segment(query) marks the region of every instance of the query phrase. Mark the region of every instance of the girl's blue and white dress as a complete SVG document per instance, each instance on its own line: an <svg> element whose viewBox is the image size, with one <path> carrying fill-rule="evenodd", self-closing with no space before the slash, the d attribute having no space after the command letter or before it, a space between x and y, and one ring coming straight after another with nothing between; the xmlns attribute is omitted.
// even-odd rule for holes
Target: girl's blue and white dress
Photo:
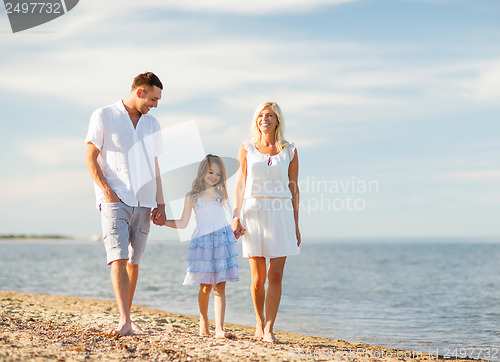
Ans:
<svg viewBox="0 0 500 362"><path fill-rule="evenodd" d="M239 280L238 263L237 257L238 253L237 240L234 235L231 227L227 222L223 205L220 200L206 203L198 198L195 206L196 216L196 227L192 235L187 258L189 264L183 285L204 284L217 284L221 282L230 281L234 282Z"/></svg>

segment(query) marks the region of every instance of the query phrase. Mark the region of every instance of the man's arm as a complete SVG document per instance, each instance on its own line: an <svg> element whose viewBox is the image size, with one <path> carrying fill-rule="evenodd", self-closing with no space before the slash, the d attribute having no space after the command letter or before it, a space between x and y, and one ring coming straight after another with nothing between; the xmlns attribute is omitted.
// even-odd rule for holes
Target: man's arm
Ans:
<svg viewBox="0 0 500 362"><path fill-rule="evenodd" d="M157 207L152 211L151 218L155 225L164 225L166 220L165 204L162 186L161 174L158 161L158 157L155 157L155 166L156 188L157 186L156 197Z"/></svg>
<svg viewBox="0 0 500 362"><path fill-rule="evenodd" d="M103 192L105 199L106 203L120 202L121 200L117 195L111 188L107 182L105 178L101 168L97 161L100 151L93 143L89 142L88 141L85 159L85 163L88 171L90 175L93 180Z"/></svg>

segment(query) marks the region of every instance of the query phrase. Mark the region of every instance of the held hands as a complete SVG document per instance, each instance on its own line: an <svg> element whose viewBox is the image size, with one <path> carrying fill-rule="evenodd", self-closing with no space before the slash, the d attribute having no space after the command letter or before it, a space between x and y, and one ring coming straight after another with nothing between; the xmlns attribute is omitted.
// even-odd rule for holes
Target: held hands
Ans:
<svg viewBox="0 0 500 362"><path fill-rule="evenodd" d="M159 204L157 207L152 210L151 215L151 222L152 220L155 225L161 226L165 224L167 217L166 219L165 205Z"/></svg>
<svg viewBox="0 0 500 362"><path fill-rule="evenodd" d="M233 232L237 240L238 238L245 234L246 229L244 229L238 217L235 217L233 220L232 226Z"/></svg>

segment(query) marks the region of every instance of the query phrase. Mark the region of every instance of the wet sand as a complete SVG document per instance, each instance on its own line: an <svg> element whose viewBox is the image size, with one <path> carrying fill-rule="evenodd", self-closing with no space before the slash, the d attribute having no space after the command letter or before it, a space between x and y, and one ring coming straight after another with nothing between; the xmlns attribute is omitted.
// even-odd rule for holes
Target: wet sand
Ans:
<svg viewBox="0 0 500 362"><path fill-rule="evenodd" d="M252 340L254 329L246 326L226 324L226 330L236 335L236 339L219 339L198 336L198 318L160 311L138 306L132 308L132 319L145 330L139 335L121 337L108 333L118 322L118 311L115 302L81 298L0 291L0 360L6 361L47 360L74 361L91 361L95 360L118 361L124 360L147 361L330 361L445 361L435 356L417 352L406 351L325 338L281 332L275 332L280 344L272 344Z"/></svg>

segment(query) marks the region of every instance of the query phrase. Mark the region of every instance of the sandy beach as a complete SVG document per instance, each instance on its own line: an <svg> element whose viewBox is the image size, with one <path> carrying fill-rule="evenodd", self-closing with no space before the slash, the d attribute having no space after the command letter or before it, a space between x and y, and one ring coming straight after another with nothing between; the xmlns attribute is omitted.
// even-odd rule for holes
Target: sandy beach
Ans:
<svg viewBox="0 0 500 362"><path fill-rule="evenodd" d="M118 319L118 311L114 302L82 298L20 293L0 290L0 360L7 361L43 360L80 361L88 360L187 361L342 361L405 361L444 360L434 355L393 349L364 344L311 336L280 332L275 333L281 343L275 345L252 340L254 329L246 326L226 324L226 330L236 335L236 339L219 339L198 336L198 318L154 310L135 305L132 310L133 320L143 328L144 332L133 336L119 337L108 333L115 325Z"/></svg>

